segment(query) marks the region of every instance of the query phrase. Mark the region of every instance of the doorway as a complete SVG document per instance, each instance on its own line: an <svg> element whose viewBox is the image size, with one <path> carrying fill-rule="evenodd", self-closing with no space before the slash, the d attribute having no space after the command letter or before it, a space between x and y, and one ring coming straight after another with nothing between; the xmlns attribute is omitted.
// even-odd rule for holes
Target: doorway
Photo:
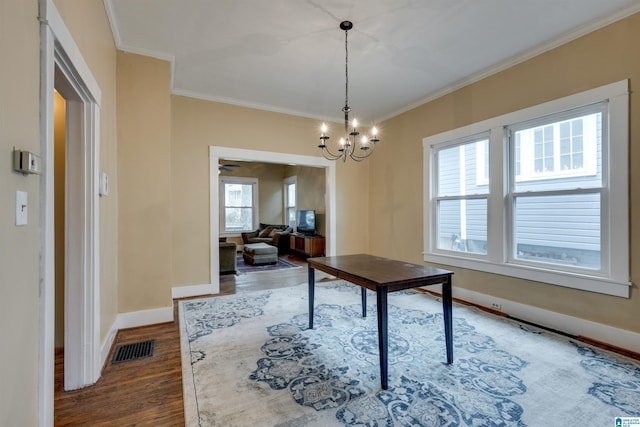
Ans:
<svg viewBox="0 0 640 427"><path fill-rule="evenodd" d="M336 249L336 168L335 163L320 157L244 149L214 146L210 146L209 154L210 166L210 271L211 278L210 293L216 294L220 292L219 263L219 252L217 248L219 240L219 203L218 166L221 159L233 159L238 161L276 163L323 168L325 172L325 200L326 212L325 216L326 252L327 256L335 255Z"/></svg>
<svg viewBox="0 0 640 427"><path fill-rule="evenodd" d="M91 111L95 109L95 103L85 97L64 69L65 64L56 60L54 78L54 137L52 142L53 152L53 206L48 208L54 210L54 252L56 300L55 305L56 333L62 323L63 336L55 335L55 346L62 344L64 348L64 390L71 390L95 383L99 375L99 346L98 265L98 239L97 195L94 186L97 177L97 136L92 130L95 118ZM57 112L60 117L56 117L55 98L60 104ZM64 130L56 129L56 121L59 126L64 126Z"/></svg>

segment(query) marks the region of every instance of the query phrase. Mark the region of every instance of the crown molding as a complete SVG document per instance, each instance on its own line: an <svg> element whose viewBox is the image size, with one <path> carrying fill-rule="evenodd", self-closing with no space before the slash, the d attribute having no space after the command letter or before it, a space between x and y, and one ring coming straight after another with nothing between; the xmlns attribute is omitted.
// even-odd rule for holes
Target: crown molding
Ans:
<svg viewBox="0 0 640 427"><path fill-rule="evenodd" d="M511 57L506 60L457 81L410 104L383 117L380 121L387 120L456 91L533 58L607 26L634 14L640 12L640 1L626 8L622 9L615 13L606 17L590 22L546 43L540 44L522 53Z"/></svg>

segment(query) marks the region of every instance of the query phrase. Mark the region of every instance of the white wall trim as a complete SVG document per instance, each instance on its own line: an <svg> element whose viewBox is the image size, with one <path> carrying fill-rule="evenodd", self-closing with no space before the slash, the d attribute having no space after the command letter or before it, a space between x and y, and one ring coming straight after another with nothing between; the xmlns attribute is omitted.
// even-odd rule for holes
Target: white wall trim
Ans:
<svg viewBox="0 0 640 427"><path fill-rule="evenodd" d="M78 47L53 3L53 0L42 0L47 2L45 16L41 17L44 24L49 26L57 42L62 48L62 49L75 69L75 74L81 77L83 85L86 86L87 92L93 97L93 101L100 105L101 103L101 90L90 69L83 57Z"/></svg>
<svg viewBox="0 0 640 427"><path fill-rule="evenodd" d="M450 85L380 118L380 121L384 121L447 95L526 61L570 42L606 26L614 23L640 11L640 2L637 2L611 15L584 25L564 35L545 43L538 45L527 51L518 54L501 62L451 84Z"/></svg>
<svg viewBox="0 0 640 427"><path fill-rule="evenodd" d="M172 299L186 298L198 296L204 296L214 294L219 292L214 292L214 286L210 284L204 284L200 285L177 286L172 288Z"/></svg>
<svg viewBox="0 0 640 427"><path fill-rule="evenodd" d="M161 323L173 322L173 308L161 308L136 312L122 313L117 315L115 320L112 324L106 338L100 347L100 366L104 367L107 362L108 357L115 341L118 331L122 329L145 326Z"/></svg>
<svg viewBox="0 0 640 427"><path fill-rule="evenodd" d="M328 116L320 117L317 115L306 113L302 111L294 110L261 103L244 101L233 98L213 95L187 89L177 88L173 84L171 92L172 95L182 96L206 101L227 104L245 108L255 109L265 111L289 115L323 121L335 121L337 118Z"/></svg>
<svg viewBox="0 0 640 427"><path fill-rule="evenodd" d="M50 426L54 424L55 352L55 255L54 220L53 209L43 209L43 206L54 206L54 194L53 190L54 176L53 170L45 165L53 163L53 150L49 149L48 143L54 139L53 120L46 120L54 117L53 83L54 67L53 59L55 38L47 25L41 23L40 28L41 81L40 106L40 119L41 137L40 148L44 166L43 175L40 181L40 201L41 207L39 217L41 246L40 271L39 336L38 408L38 418L40 426ZM46 0L41 0L40 9L46 8Z"/></svg>
<svg viewBox="0 0 640 427"><path fill-rule="evenodd" d="M119 330L128 328L145 326L173 321L173 308L169 307L134 312L122 313L118 314L108 333L106 340L102 343L101 350L101 367L105 364L116 337ZM172 299L186 298L200 296L204 296L213 294L213 286L209 284L181 286L172 288Z"/></svg>
<svg viewBox="0 0 640 427"><path fill-rule="evenodd" d="M499 304L501 307L500 311L505 313L514 318L529 322L575 336L581 336L624 349L640 353L640 333L621 329L595 322L524 304L454 286L452 292L454 298L473 303L483 307L491 308L493 304ZM423 288L427 290L441 293L441 285Z"/></svg>
<svg viewBox="0 0 640 427"><path fill-rule="evenodd" d="M77 238L72 239L75 246L70 249L68 243L65 249L76 262L71 264L68 277L76 277L72 290L67 279L65 285L65 319L65 328L72 332L65 332L65 390L72 389L95 383L100 375L100 320L99 227L97 174L99 163L100 112L101 91L72 36L51 0L39 0L39 13L41 45L40 96L40 124L41 132L40 147L44 165L40 182L41 266L41 300L39 312L40 326L40 363L38 376L39 390L39 425L53 425L54 373L54 327L55 255L53 223L54 210L53 187L53 92L59 83L62 95L75 101L67 104L69 134L75 135L67 154L71 151L75 161L68 163L68 167L81 182L75 188L75 202L69 202L67 212L74 211L82 212L72 226ZM66 179L69 184L69 174Z"/></svg>
<svg viewBox="0 0 640 427"><path fill-rule="evenodd" d="M136 327L145 326L162 323L171 322L174 320L173 313L173 307L161 308L124 313L120 313L117 315L116 324L118 330Z"/></svg>
<svg viewBox="0 0 640 427"><path fill-rule="evenodd" d="M116 324L117 320L112 323L107 337L101 346L100 355L100 366L104 367L112 347L118 332L118 329Z"/></svg>

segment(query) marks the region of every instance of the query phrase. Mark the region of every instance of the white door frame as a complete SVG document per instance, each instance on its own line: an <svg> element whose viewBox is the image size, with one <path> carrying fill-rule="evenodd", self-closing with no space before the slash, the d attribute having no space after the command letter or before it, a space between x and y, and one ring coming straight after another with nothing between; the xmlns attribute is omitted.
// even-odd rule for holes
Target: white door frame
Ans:
<svg viewBox="0 0 640 427"><path fill-rule="evenodd" d="M39 425L53 425L54 387L55 262L54 231L54 178L53 163L54 131L53 96L55 87L67 101L67 175L66 237L68 241L65 245L67 264L65 268L65 389L74 389L95 383L99 379L101 368L100 352L99 259L98 175L99 159L99 110L101 91L62 19L51 0L39 0L39 11L41 46L41 76L40 99L41 154L44 166L40 181L40 208L41 242L39 333Z"/></svg>
<svg viewBox="0 0 640 427"><path fill-rule="evenodd" d="M209 154L210 162L210 255L211 293L220 293L219 268L219 252L218 248L219 236L219 202L218 165L221 158L241 161L273 163L278 164L289 164L303 166L323 168L325 169L326 238L326 252L328 257L336 254L336 164L322 157L273 152L215 146L210 146Z"/></svg>

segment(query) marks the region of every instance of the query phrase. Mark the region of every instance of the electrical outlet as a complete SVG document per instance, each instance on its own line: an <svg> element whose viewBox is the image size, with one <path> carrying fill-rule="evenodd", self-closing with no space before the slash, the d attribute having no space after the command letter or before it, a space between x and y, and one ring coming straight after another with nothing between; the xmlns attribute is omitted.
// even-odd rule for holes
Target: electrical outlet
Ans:
<svg viewBox="0 0 640 427"><path fill-rule="evenodd" d="M502 308L501 304L496 302L492 302L491 304L491 308L497 310L501 310Z"/></svg>

